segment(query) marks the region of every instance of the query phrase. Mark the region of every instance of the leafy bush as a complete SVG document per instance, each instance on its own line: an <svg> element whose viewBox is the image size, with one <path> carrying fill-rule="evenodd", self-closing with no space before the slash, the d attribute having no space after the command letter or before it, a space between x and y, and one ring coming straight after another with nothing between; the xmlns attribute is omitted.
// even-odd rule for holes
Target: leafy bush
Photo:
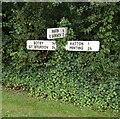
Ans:
<svg viewBox="0 0 120 119"><path fill-rule="evenodd" d="M92 4L88 3L26 3L8 3L12 6L9 6L9 12L5 9L8 5L7 3L3 3L3 67L3 85L10 88L20 89L27 90L30 95L40 96L44 98L59 100L62 102L70 102L76 105L92 107L97 110L101 111L112 110L115 114L118 113L118 96L119 98L118 89L119 84L118 80L119 72L118 61L119 51L120 49L119 44L120 44L118 35L119 21L119 16L120 8L118 3L105 3L107 4L100 3L96 3ZM58 27L63 26L68 27L68 33L66 38L60 39L56 39L57 45L57 49L55 52L45 51L30 51L26 50L25 44L28 39L46 39L46 32L47 28L54 27ZM72 52L66 51L64 47L68 40L76 40L81 41L85 40L94 41L100 41L101 44L99 52Z"/></svg>

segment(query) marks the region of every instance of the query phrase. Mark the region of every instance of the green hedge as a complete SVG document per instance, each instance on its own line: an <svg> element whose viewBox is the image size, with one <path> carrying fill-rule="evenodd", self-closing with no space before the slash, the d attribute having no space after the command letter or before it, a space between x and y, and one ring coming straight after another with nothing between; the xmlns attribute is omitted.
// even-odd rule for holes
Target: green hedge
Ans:
<svg viewBox="0 0 120 119"><path fill-rule="evenodd" d="M92 4L88 3L10 3L9 2L10 6L6 3L3 3L3 85L10 88L27 90L30 95L40 96L44 98L59 100L62 102L70 102L76 105L92 107L93 109L101 111L105 111L110 110L116 114L118 111L118 101L119 93L118 95L119 85L118 77L119 75L118 58L120 49L119 44L120 44L118 35L119 21L119 11L120 11L118 3L96 3ZM47 51L28 51L25 46L28 39L46 39L46 32L47 28L54 27L58 27L63 26L68 27L68 33L66 38L60 39L56 39L57 45L57 50L53 52ZM78 40L100 41L101 44L99 52L70 52L65 50L64 47L68 40ZM9 12L4 8L8 7L12 6Z"/></svg>

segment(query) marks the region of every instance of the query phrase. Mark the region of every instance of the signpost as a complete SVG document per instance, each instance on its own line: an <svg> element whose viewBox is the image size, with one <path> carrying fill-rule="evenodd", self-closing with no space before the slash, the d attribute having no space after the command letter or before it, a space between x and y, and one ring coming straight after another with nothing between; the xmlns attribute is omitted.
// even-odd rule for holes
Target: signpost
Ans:
<svg viewBox="0 0 120 119"><path fill-rule="evenodd" d="M67 27L61 27L59 28L48 28L47 31L47 39L51 39L62 38L66 37L67 31Z"/></svg>
<svg viewBox="0 0 120 119"><path fill-rule="evenodd" d="M27 49L30 50L48 50L55 51L56 49L56 42L55 41L41 40L27 40Z"/></svg>
<svg viewBox="0 0 120 119"><path fill-rule="evenodd" d="M71 51L99 51L100 43L99 41L68 41L67 45L66 46L66 50Z"/></svg>
<svg viewBox="0 0 120 119"><path fill-rule="evenodd" d="M66 47L65 46L66 50L71 51L99 51L100 43L99 41L68 41ZM56 41L42 40L28 40L27 43L27 49L30 50L48 50L55 51L56 49ZM47 31L47 39L53 39L62 38L66 37L67 33L67 27L60 27L58 28L48 28Z"/></svg>

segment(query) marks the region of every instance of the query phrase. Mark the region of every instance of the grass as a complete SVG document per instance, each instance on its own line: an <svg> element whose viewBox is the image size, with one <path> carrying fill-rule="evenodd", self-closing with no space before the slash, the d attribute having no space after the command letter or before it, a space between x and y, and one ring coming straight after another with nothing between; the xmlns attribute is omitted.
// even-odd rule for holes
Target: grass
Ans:
<svg viewBox="0 0 120 119"><path fill-rule="evenodd" d="M107 116L111 117L113 115L110 113L106 113L94 111L90 109L86 108L83 108L77 107L71 104L66 104L58 102L60 101L56 101L45 99L39 99L34 97L30 97L24 92L17 92L12 90L8 90L3 88L2 91L2 116L5 117L21 117L25 116L36 117L109 117Z"/></svg>

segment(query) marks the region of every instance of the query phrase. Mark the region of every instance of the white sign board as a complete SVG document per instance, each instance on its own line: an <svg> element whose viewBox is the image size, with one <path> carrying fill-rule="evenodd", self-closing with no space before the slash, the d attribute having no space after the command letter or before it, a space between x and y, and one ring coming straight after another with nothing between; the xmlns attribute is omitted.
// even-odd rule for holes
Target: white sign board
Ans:
<svg viewBox="0 0 120 119"><path fill-rule="evenodd" d="M48 50L55 51L56 49L56 42L55 41L41 40L27 40L27 49L30 50Z"/></svg>
<svg viewBox="0 0 120 119"><path fill-rule="evenodd" d="M47 31L47 39L51 39L62 38L66 37L67 31L67 27L61 27L59 28L48 28Z"/></svg>
<svg viewBox="0 0 120 119"><path fill-rule="evenodd" d="M66 46L66 50L71 51L99 51L100 43L99 41L68 41L67 45Z"/></svg>

